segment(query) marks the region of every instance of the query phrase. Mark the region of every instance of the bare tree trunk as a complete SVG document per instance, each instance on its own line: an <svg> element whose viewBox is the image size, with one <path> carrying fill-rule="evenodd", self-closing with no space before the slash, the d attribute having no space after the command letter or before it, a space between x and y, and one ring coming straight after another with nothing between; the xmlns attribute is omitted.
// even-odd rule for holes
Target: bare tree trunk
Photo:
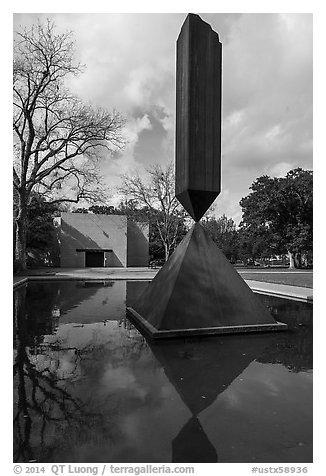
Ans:
<svg viewBox="0 0 326 476"><path fill-rule="evenodd" d="M27 208L25 204L21 202L19 212L16 221L16 231L15 250L16 270L19 272L27 270L26 257L26 252L27 230Z"/></svg>
<svg viewBox="0 0 326 476"><path fill-rule="evenodd" d="M294 269L295 267L295 265L294 256L292 252L288 250L287 252L289 257L289 269Z"/></svg>
<svg viewBox="0 0 326 476"><path fill-rule="evenodd" d="M164 242L164 247L165 257L165 261L167 261L169 257L169 250L168 243L166 242Z"/></svg>

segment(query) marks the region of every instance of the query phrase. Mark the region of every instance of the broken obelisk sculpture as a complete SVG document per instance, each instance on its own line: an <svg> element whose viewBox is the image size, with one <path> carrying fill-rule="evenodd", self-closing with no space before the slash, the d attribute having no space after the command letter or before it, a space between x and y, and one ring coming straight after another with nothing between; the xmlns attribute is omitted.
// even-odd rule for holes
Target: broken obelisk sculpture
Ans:
<svg viewBox="0 0 326 476"><path fill-rule="evenodd" d="M139 327L152 338L163 338L195 335L282 330L288 327L284 324L276 322L267 309L249 287L212 240L207 232L198 222L220 193L221 159L221 57L222 45L216 32L197 15L189 14L184 23L177 41L176 116L176 197L196 222L189 232L134 305L127 308L131 316Z"/></svg>

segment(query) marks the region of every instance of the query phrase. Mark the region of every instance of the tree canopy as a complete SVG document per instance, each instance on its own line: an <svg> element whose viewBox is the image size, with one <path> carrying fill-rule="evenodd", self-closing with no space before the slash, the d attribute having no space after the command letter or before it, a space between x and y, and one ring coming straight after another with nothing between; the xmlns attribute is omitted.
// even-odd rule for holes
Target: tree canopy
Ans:
<svg viewBox="0 0 326 476"><path fill-rule="evenodd" d="M217 245L231 262L235 262L238 257L238 235L235 223L232 218L227 218L224 213L220 218L214 218L210 217L203 220L202 224L209 232L212 238Z"/></svg>
<svg viewBox="0 0 326 476"><path fill-rule="evenodd" d="M243 212L240 228L247 246L253 250L255 245L259 255L274 252L274 254L288 253L293 266L296 259L298 266L302 259L306 259L307 253L312 251L313 215L313 178L312 171L297 168L288 172L285 177L278 178L265 175L256 179L250 188L251 192L240 201Z"/></svg>

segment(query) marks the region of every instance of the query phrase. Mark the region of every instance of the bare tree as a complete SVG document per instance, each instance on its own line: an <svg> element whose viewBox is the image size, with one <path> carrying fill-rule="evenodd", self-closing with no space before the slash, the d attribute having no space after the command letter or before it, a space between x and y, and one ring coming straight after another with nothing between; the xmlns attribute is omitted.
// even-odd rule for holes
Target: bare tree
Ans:
<svg viewBox="0 0 326 476"><path fill-rule="evenodd" d="M165 260L167 260L177 243L178 232L183 214L182 208L175 196L174 188L175 186L175 180L173 163L169 163L165 168L157 164L147 169L147 180L143 180L138 173L132 176L124 175L122 185L119 190L123 194L148 212L148 218L152 221L156 228L165 251Z"/></svg>
<svg viewBox="0 0 326 476"><path fill-rule="evenodd" d="M98 200L104 192L98 167L101 155L107 157L124 146L121 131L124 122L120 114L114 111L110 113L102 109L94 109L70 93L65 84L66 79L71 75L78 75L82 70L82 66L73 62L74 45L71 32L57 34L53 23L48 20L45 25L39 23L31 28L16 32L14 51L14 70L13 75L14 109L13 127L14 131L14 158L13 183L18 195L18 213L16 219L16 244L15 255L19 269L26 269L26 236L27 210L32 190L37 192L51 202L77 202L81 199Z"/></svg>

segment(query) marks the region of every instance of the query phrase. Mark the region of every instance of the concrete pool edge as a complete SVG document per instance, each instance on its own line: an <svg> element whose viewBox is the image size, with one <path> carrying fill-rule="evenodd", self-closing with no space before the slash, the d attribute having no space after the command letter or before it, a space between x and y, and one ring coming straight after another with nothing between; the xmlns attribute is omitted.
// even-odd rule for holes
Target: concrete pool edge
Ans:
<svg viewBox="0 0 326 476"><path fill-rule="evenodd" d="M157 272L146 270L143 274L138 271L125 272L115 275L116 274L94 276L86 275L81 276L72 274L70 275L65 274L33 275L20 277L16 276L14 277L13 290L29 282L54 281L109 281L122 280L151 281ZM258 281L250 280L244 280L252 290L257 293L283 298L304 302L313 303L313 289L295 286Z"/></svg>
<svg viewBox="0 0 326 476"><path fill-rule="evenodd" d="M250 280L244 280L247 284L252 290L254 292L261 294L278 297L299 301L313 303L313 289L295 286L266 282Z"/></svg>

